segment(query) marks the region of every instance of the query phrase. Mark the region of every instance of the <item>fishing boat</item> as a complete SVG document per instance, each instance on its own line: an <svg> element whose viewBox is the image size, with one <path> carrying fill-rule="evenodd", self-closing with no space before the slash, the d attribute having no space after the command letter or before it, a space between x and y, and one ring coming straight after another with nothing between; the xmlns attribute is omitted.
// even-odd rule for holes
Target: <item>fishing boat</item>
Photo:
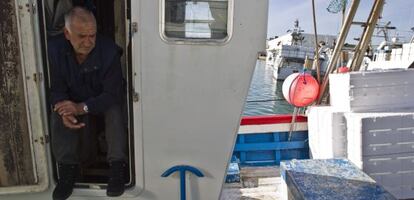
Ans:
<svg viewBox="0 0 414 200"><path fill-rule="evenodd" d="M315 38L313 34L305 33L304 32L299 25L299 21L295 20L293 29L288 31L288 33L279 37L272 38L267 41L267 55L266 64L274 68L274 76L275 80L285 80L289 75L303 70L306 59L313 60L315 56ZM320 46L319 55L321 69L321 73L325 72L332 50L335 45L336 36L328 35L318 34L318 42Z"/></svg>
<svg viewBox="0 0 414 200"><path fill-rule="evenodd" d="M111 37L125 50L122 59L124 76L127 81L128 95L127 109L128 113L129 157L126 190L121 199L163 200L187 198L209 200L219 198L236 137L244 103L257 57L259 52L265 49L268 1L233 0L213 1L192 1L150 0L132 1L126 0L109 3L99 0L95 6L98 29ZM49 89L46 47L48 39L45 24L45 1L8 0L0 2L1 35L0 102L2 122L0 126L0 199L28 199L39 200L50 199L58 177L57 164L51 156L49 121L50 108L48 98ZM84 167L70 199L108 199L105 194L108 169L100 160L105 158L105 151L99 151L94 164Z"/></svg>
<svg viewBox="0 0 414 200"><path fill-rule="evenodd" d="M397 38L392 38L391 41L384 41L378 46L374 52L372 59L367 61L365 67L361 70L373 70L394 69L404 69L413 68L414 56L414 41L412 40L408 42L404 43L399 42Z"/></svg>
<svg viewBox="0 0 414 200"><path fill-rule="evenodd" d="M380 184L396 177L396 190L390 189L401 198L410 197L413 186L412 181L412 159L411 152L401 152L395 157L376 157L390 154L371 154L364 158L367 148L394 148L397 144L410 150L411 140L395 141L389 145L385 143L368 143L357 139L362 137L364 129L356 129L358 122L379 118L374 114L365 118L357 111L368 112L359 108L369 105L374 109L387 108L389 113L400 109L413 108L408 87L411 83L400 79L401 84L389 91L402 91L408 95L398 99L392 92L386 93L385 103L380 101L369 101L363 98L378 99L376 87L363 85L362 89L352 85L359 77L389 78L387 88L393 85L393 74L380 72L369 74L359 72L340 74L332 79L332 104L330 108L347 116L347 142L347 156L354 164L339 160L329 161L307 160L303 164L296 160L285 162L281 160L295 158L302 159L320 156L315 148L326 147L323 142L307 146L320 136L309 124L336 125L344 122L301 116L241 117L258 52L265 48L268 1L234 0L210 1L176 0L142 0L138 1L114 1L114 5L105 3L95 6L99 30L108 33L124 49L123 70L128 85L127 114L129 153L127 189L120 199L160 200L181 199L195 199L206 200L219 199L227 170L232 157L238 157L239 163L247 165L281 164L286 198L290 194L297 199L313 199L308 196L294 196L306 194L302 185L293 184L298 175L307 175L300 180L309 181L308 175L314 175L326 181L333 179L326 172L344 173L333 178L347 184L336 186L337 191L347 192L367 188L372 190L352 194L363 199L380 191L382 195L389 195L377 183L363 172L372 173L366 166L384 166L381 161L390 161L398 170L391 173L379 172L373 175ZM57 165L52 156L51 139L48 116L51 112L47 96L49 89L46 47L48 39L45 24L45 1L35 2L23 0L0 1L2 25L0 83L1 120L0 131L0 198L11 200L31 199L36 200L50 199L58 178ZM70 199L109 199L105 193L108 167L98 161L106 155L102 150L93 165L86 165ZM408 137L412 137L412 114L391 113L386 120L398 120L393 134L404 133ZM314 191L332 195L323 186L306 182ZM325 170L309 173L309 167L301 167L315 161L313 168L328 166ZM348 84L348 90L335 90L342 87L334 84ZM327 114L316 111L316 116L330 116L333 111ZM377 128L373 133L380 135L385 129ZM399 73L409 76L413 71L404 71ZM109 20L114 24L107 23L104 27L100 22ZM350 197L338 192L342 199ZM351 98L348 94L362 94ZM336 158L334 154L323 159ZM339 164L340 168L328 168ZM373 105L365 102L378 103Z"/></svg>

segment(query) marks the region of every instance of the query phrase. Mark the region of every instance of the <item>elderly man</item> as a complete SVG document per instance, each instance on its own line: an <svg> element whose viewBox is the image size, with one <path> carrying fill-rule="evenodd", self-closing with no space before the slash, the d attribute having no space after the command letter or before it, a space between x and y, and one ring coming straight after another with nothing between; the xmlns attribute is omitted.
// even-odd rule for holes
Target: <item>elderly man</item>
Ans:
<svg viewBox="0 0 414 200"><path fill-rule="evenodd" d="M51 101L53 108L51 117L52 139L52 148L53 154L58 164L58 183L53 193L53 199L66 199L71 195L80 164L79 152L80 144L80 138L89 134L90 118L99 115L103 116L105 121L105 137L108 148L107 159L109 163L110 169L107 191L107 196L120 196L124 191L126 160L126 135L121 108L123 97L125 93L120 61L121 49L112 41L96 34L96 21L94 15L89 11L80 7L75 7L65 15L64 35L51 39L48 46L51 84Z"/></svg>

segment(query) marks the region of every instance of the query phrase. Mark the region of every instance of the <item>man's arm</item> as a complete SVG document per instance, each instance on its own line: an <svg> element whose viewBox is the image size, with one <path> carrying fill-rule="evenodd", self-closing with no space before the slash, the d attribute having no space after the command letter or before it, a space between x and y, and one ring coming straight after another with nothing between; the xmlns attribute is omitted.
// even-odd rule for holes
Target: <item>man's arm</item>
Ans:
<svg viewBox="0 0 414 200"><path fill-rule="evenodd" d="M50 53L49 54L49 59L50 79L50 97L51 105L54 106L59 102L70 99L69 98L68 91L68 87L64 77L63 78L61 70Z"/></svg>
<svg viewBox="0 0 414 200"><path fill-rule="evenodd" d="M63 115L63 113L60 113L57 108L63 108L62 106L67 104L72 101L68 101L69 97L68 93L68 87L62 74L61 70L56 63L53 57L53 53L49 53L49 58L50 80L50 96L50 101L54 111L59 113L62 117L62 121L64 125L68 128L73 129L78 129L83 127L86 125L83 123L79 123L73 114L69 114ZM53 50L51 46L49 46L49 50Z"/></svg>
<svg viewBox="0 0 414 200"><path fill-rule="evenodd" d="M123 79L121 67L120 56L117 52L112 62L108 68L105 72L102 82L103 86L103 90L101 94L95 97L89 99L84 102L87 106L90 113L99 113L103 112L114 104L119 103L125 93L123 85Z"/></svg>

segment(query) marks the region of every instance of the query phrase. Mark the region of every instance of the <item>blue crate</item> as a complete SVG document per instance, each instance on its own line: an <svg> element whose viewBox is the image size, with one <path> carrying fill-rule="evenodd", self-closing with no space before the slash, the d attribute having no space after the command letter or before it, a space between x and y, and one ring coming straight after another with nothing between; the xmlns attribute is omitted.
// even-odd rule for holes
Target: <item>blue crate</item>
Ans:
<svg viewBox="0 0 414 200"><path fill-rule="evenodd" d="M353 200L357 199L362 200L380 199L385 200L396 200L396 198L361 170L348 160L344 159L316 159L314 160L295 160L282 162L280 169L281 171L281 175L288 189L282 194L282 199L289 197L289 199L315 200L316 199Z"/></svg>
<svg viewBox="0 0 414 200"><path fill-rule="evenodd" d="M240 171L239 164L236 162L231 162L227 171L226 179L226 183L229 183L240 182Z"/></svg>
<svg viewBox="0 0 414 200"><path fill-rule="evenodd" d="M288 132L253 133L247 134L238 134L233 154L240 160L240 166L256 166L279 165L281 160L302 159L309 159L308 131L296 131L292 133L291 140L288 142Z"/></svg>

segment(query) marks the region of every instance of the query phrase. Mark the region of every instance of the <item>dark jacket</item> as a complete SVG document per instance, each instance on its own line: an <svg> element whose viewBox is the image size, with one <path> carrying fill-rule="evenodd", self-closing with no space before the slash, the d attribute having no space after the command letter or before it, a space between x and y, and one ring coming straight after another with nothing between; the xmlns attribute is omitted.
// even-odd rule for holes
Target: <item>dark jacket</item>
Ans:
<svg viewBox="0 0 414 200"><path fill-rule="evenodd" d="M50 71L51 97L51 102L52 106L63 100L70 100L77 103L84 102L88 107L90 113L96 114L101 113L114 104L120 103L124 94L125 94L120 58L122 51L112 40L98 35L96 39L95 47L90 53L85 61L79 65L76 60L74 51L72 45L62 34L48 41L48 51Z"/></svg>

